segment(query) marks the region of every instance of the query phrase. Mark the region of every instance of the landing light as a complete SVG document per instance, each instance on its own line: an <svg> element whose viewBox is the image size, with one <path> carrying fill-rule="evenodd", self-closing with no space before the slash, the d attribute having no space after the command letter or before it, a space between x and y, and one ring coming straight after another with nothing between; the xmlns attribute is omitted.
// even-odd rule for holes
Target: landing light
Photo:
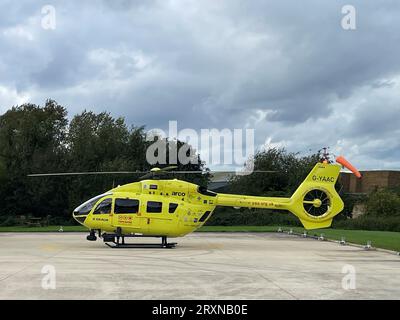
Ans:
<svg viewBox="0 0 400 320"><path fill-rule="evenodd" d="M364 247L365 250L370 250L372 247L372 242L369 240L368 240L366 245Z"/></svg>

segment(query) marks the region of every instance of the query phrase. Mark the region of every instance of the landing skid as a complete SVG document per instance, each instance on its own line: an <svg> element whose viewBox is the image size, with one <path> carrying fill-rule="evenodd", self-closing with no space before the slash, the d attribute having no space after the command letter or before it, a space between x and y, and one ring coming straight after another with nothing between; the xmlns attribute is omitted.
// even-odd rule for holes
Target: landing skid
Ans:
<svg viewBox="0 0 400 320"><path fill-rule="evenodd" d="M157 249L174 248L178 244L176 243L168 243L167 245L159 244L142 243L138 243L132 244L134 243L128 244L117 244L116 242L112 242L115 244L105 243L108 247L113 248L159 248Z"/></svg>
<svg viewBox="0 0 400 320"><path fill-rule="evenodd" d="M102 237L106 245L111 248L170 248L168 249L173 248L178 244L174 242L172 243L168 243L167 238L166 236L159 236L162 240L160 244L152 243L127 243L125 242L125 238L130 237L139 237L139 236L115 234L103 234Z"/></svg>

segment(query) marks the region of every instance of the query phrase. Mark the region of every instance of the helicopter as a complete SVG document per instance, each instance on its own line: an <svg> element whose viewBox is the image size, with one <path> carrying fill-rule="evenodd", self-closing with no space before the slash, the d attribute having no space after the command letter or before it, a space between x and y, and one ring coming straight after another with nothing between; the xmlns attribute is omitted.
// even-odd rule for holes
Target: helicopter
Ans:
<svg viewBox="0 0 400 320"><path fill-rule="evenodd" d="M138 181L115 187L106 192L92 198L75 208L72 214L74 219L79 223L89 229L88 241L97 241L96 233L111 248L122 248L142 246L148 246L166 248L173 248L178 243L168 242L168 238L182 237L202 227L208 220L217 206L240 208L259 208L289 211L298 217L305 229L309 230L330 227L334 217L343 210L344 204L335 187L342 165L353 172L359 179L362 175L342 155L336 158L337 165L329 160L327 152L316 164L304 180L290 198L280 197L268 197L218 193L211 191L204 187L180 179L162 179L162 173L177 167L153 168ZM161 238L161 244L139 244L125 243L127 237L152 237ZM28 176L47 176L77 174L96 174L94 171L85 173L68 173L32 174ZM100 172L105 174L114 172Z"/></svg>

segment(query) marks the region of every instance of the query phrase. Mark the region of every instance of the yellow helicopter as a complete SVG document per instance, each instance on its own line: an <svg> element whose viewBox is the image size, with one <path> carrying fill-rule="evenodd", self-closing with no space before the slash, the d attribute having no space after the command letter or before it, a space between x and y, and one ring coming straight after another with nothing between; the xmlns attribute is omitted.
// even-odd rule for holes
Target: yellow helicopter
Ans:
<svg viewBox="0 0 400 320"><path fill-rule="evenodd" d="M119 186L112 189L89 200L77 207L73 212L73 218L91 231L86 240L93 241L97 240L96 233L111 247L134 247L139 245L125 243L125 237L156 237L162 239L161 244L146 246L157 246L165 248L173 248L177 243L168 243L167 238L183 237L204 225L210 217L217 206L226 206L238 208L263 208L285 210L289 211L298 217L306 229L326 228L331 225L333 217L342 211L344 203L335 189L335 184L338 178L342 165L354 172L359 178L361 174L342 157L336 159L339 164L334 164L325 158L318 162L290 198L252 196L231 194L216 193L198 185L177 179L157 179L157 175L170 167L164 169L154 168L140 181ZM45 176L61 174L33 174L29 176Z"/></svg>

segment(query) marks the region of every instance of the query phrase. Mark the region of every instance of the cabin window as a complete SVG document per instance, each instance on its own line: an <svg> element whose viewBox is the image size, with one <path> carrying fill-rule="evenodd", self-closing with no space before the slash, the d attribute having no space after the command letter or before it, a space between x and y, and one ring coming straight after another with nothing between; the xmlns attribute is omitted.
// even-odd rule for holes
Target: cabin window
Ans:
<svg viewBox="0 0 400 320"><path fill-rule="evenodd" d="M99 203L96 208L93 214L110 214L111 212L111 208L112 200L111 198L107 198Z"/></svg>
<svg viewBox="0 0 400 320"><path fill-rule="evenodd" d="M127 199L117 198L115 201L115 207L114 212L117 214L127 214L131 213L134 214L138 213L139 209L139 200L135 199Z"/></svg>
<svg viewBox="0 0 400 320"><path fill-rule="evenodd" d="M173 213L175 212L177 207L178 207L178 204L176 203L170 203L169 206L169 213Z"/></svg>
<svg viewBox="0 0 400 320"><path fill-rule="evenodd" d="M147 204L147 212L150 213L161 213L162 211L162 202L150 201L148 201Z"/></svg>

